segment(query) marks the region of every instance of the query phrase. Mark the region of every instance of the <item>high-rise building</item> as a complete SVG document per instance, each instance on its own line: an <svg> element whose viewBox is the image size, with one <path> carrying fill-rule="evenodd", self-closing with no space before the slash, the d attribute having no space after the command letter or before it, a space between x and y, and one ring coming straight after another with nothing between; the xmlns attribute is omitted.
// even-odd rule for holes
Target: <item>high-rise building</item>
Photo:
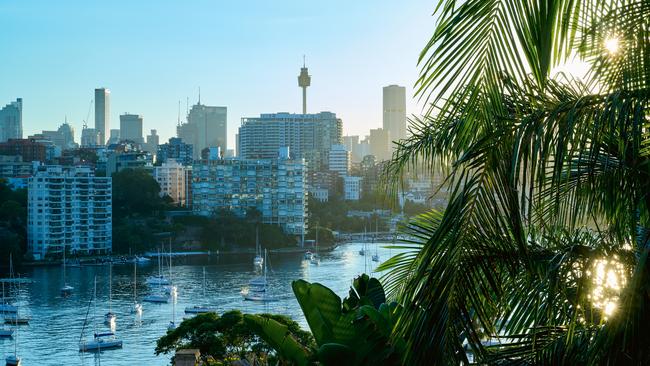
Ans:
<svg viewBox="0 0 650 366"><path fill-rule="evenodd" d="M41 135L46 138L53 142L56 146L62 150L71 149L78 147L78 146L74 141L74 128L66 121L55 131L49 131L43 130Z"/></svg>
<svg viewBox="0 0 650 366"><path fill-rule="evenodd" d="M111 129L110 132L110 136L107 142L106 141L106 145L117 144L120 142L120 130L118 129Z"/></svg>
<svg viewBox="0 0 650 366"><path fill-rule="evenodd" d="M253 160L236 158L207 160L202 160L193 166L192 191L192 206L195 214L206 216L212 215L222 210L228 210L239 216L243 217L249 209L257 209L262 215L262 223L280 225L286 233L300 235L304 233L307 214L307 194L304 161L281 158Z"/></svg>
<svg viewBox="0 0 650 366"><path fill-rule="evenodd" d="M144 150L149 152L153 154L156 154L159 143L159 135L157 135L157 130L153 129L152 128L150 135L147 135L146 144L145 142Z"/></svg>
<svg viewBox="0 0 650 366"><path fill-rule="evenodd" d="M371 129L369 137L370 149L370 153L376 157L379 161L390 159L391 155L390 144L390 135L388 131L379 127L378 129Z"/></svg>
<svg viewBox="0 0 650 366"><path fill-rule="evenodd" d="M199 102L191 108L187 118L187 123L180 124L177 128L177 136L187 143L193 145L193 158L198 159L202 150L207 147L220 147L224 152L227 147L227 107L209 106L204 105Z"/></svg>
<svg viewBox="0 0 650 366"><path fill-rule="evenodd" d="M95 91L95 130L97 131L99 140L99 145L105 145L109 137L110 125L110 90L106 88L97 88Z"/></svg>
<svg viewBox="0 0 650 366"><path fill-rule="evenodd" d="M95 147L101 145L101 139L99 131L94 128L83 128L81 135L81 147Z"/></svg>
<svg viewBox="0 0 650 366"><path fill-rule="evenodd" d="M42 260L51 255L60 255L63 250L79 254L103 254L110 253L112 248L112 186L110 177L96 177L93 170L86 166L65 167L59 166L40 166L28 182L28 250L36 260Z"/></svg>
<svg viewBox="0 0 650 366"><path fill-rule="evenodd" d="M192 165L193 159L193 146L190 144L184 143L182 139L171 137L168 143L158 145L156 157L156 163L160 162L163 163L169 159L173 159L182 164L188 166Z"/></svg>
<svg viewBox="0 0 650 366"><path fill-rule="evenodd" d="M8 104L0 110L0 142L5 142L11 139L22 139L23 134L22 127L22 98L17 98L17 100Z"/></svg>
<svg viewBox="0 0 650 366"><path fill-rule="evenodd" d="M351 163L350 158L350 153L344 145L332 145L329 152L329 170L336 172L342 177L348 175L350 168Z"/></svg>
<svg viewBox="0 0 650 366"><path fill-rule="evenodd" d="M143 133L143 118L141 115L137 115L125 113L126 114L120 115L120 139L123 141L129 141L134 142L140 144L144 144Z"/></svg>
<svg viewBox="0 0 650 366"><path fill-rule="evenodd" d="M153 172L153 176L160 186L160 197L169 196L178 206L187 206L187 200L191 183L192 171L192 167L184 165L173 159L167 159L162 165L154 167Z"/></svg>
<svg viewBox="0 0 650 366"><path fill-rule="evenodd" d="M292 159L305 159L310 170L321 170L326 169L328 158L328 153L332 145L340 144L342 133L342 120L337 118L335 113L327 112L321 112L317 114L292 114L288 113L262 114L258 117L248 118L243 118L239 132L239 156L246 159L267 159L277 157L279 148L289 147Z"/></svg>
<svg viewBox="0 0 650 366"><path fill-rule="evenodd" d="M390 85L383 88L383 129L388 132L390 143L389 151L393 150L395 146L392 142L404 139L406 138L406 106L405 87L394 85Z"/></svg>
<svg viewBox="0 0 650 366"><path fill-rule="evenodd" d="M342 141L343 139L343 144L346 148L351 154L351 162L356 163L360 162L363 157L361 153L360 139L358 135L353 136L343 136Z"/></svg>

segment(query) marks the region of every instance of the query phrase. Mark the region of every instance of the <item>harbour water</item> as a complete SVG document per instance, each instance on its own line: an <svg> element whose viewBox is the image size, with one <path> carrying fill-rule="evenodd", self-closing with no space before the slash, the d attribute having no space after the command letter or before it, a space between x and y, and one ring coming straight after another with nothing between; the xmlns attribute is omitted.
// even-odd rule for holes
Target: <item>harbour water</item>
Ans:
<svg viewBox="0 0 650 366"><path fill-rule="evenodd" d="M133 264L113 265L112 310L117 316L115 333L124 342L122 349L104 351L100 353L78 353L78 345L89 302L93 295L93 278L97 277L97 294L96 315L93 322L91 306L86 336L91 339L93 330L104 331L109 329L102 320L109 307L109 265L67 268L67 283L75 288L73 294L65 298L61 297L60 289L64 284L62 267L46 267L28 268L20 275L30 278L34 283L21 285L18 300L20 314L32 317L29 325L18 326L18 354L23 360L23 365L60 365L64 364L93 365L169 365L171 355L156 356L154 352L156 340L165 333L173 314L173 303L161 304L143 303L143 315L132 315L130 311L133 301ZM178 325L185 316L184 309L188 306L207 304L220 312L235 309L248 313L268 312L289 315L306 327L300 308L291 291L291 281L301 279L326 285L343 298L347 295L352 279L363 272L371 273L379 263L371 261L371 255L375 253L375 247L368 244L365 257L358 254L363 244L351 243L340 246L331 252L321 254L321 263L317 265L303 259L303 254L270 255L268 259L268 272L269 290L279 301L264 303L243 301L240 291L259 271L254 268L252 255L223 255L219 256L174 258L172 277L178 289L174 316ZM153 259L148 263L137 265L137 284L138 302L142 303L142 298L155 290L144 282L148 276L158 274L157 260ZM0 339L0 355L5 356L14 352L14 339ZM385 260L397 252L378 245L379 260ZM206 270L206 298L203 297L203 266ZM168 268L164 267L164 275L169 276Z"/></svg>

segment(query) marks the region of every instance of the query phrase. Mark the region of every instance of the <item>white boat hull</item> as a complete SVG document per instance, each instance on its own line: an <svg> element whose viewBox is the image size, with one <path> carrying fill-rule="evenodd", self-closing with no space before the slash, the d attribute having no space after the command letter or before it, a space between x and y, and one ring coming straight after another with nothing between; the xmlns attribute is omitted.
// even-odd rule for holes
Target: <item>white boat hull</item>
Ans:
<svg viewBox="0 0 650 366"><path fill-rule="evenodd" d="M170 285L170 281L167 279L163 277L154 276L146 279L146 283L150 285Z"/></svg>
<svg viewBox="0 0 650 366"><path fill-rule="evenodd" d="M91 352L96 351L113 349L122 348L123 344L121 340L97 340L95 341L80 343L79 348L79 352Z"/></svg>

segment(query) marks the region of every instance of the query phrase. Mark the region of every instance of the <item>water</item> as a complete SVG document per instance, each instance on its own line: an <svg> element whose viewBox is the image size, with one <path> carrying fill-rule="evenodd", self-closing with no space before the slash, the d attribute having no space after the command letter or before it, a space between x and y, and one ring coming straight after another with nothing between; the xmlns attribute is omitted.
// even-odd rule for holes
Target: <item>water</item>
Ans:
<svg viewBox="0 0 650 366"><path fill-rule="evenodd" d="M116 335L124 341L122 349L104 351L100 354L78 353L78 344L87 309L93 294L93 278L97 275L96 331L109 330L103 323L104 314L108 311L109 285L109 266L88 266L67 269L67 282L75 288L71 297L61 298L60 289L63 285L62 267L47 267L31 268L20 275L30 277L34 282L28 285L21 285L18 301L20 314L32 317L29 325L19 326L18 341L18 354L23 360L23 365L59 365L64 364L99 365L169 365L171 355L156 356L154 352L156 340L165 333L172 316L172 303L164 304L143 303L144 311L140 317L129 312L133 301L133 264L113 265L112 310L117 314ZM302 254L270 255L268 261L269 289L280 301L265 303L243 301L239 291L257 274L252 262L252 255L173 258L173 279L178 288L175 316L177 324L185 317L184 310L187 306L207 304L221 312L237 308L246 313L268 312L289 315L306 328L305 320L291 289L291 280L300 279L325 284L342 298L346 296L353 278L365 271L370 274L379 263L370 261L375 249L369 247L365 257L358 254L363 244L345 244L331 252L322 254L320 266L304 261ZM149 264L137 265L138 300L141 304L142 297L153 291L144 283L147 276L158 273L157 261L152 259ZM14 343L12 339L0 339L0 355L5 356L13 353ZM380 260L386 260L393 253L388 249L379 247ZM203 265L206 269L206 298L203 297ZM93 330L92 324L85 334L91 337ZM89 321L94 311L91 306ZM163 274L168 277L168 267Z"/></svg>

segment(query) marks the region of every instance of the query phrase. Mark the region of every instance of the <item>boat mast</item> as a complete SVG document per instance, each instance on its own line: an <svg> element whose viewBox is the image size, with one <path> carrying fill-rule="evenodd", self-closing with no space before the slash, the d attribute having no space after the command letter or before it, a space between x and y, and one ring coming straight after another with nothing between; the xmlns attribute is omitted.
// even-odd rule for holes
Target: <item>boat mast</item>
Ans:
<svg viewBox="0 0 650 366"><path fill-rule="evenodd" d="M134 261L134 280L133 284L134 290L134 304L138 303L137 302L137 261Z"/></svg>
<svg viewBox="0 0 650 366"><path fill-rule="evenodd" d="M112 261L109 265L109 313L112 313Z"/></svg>

